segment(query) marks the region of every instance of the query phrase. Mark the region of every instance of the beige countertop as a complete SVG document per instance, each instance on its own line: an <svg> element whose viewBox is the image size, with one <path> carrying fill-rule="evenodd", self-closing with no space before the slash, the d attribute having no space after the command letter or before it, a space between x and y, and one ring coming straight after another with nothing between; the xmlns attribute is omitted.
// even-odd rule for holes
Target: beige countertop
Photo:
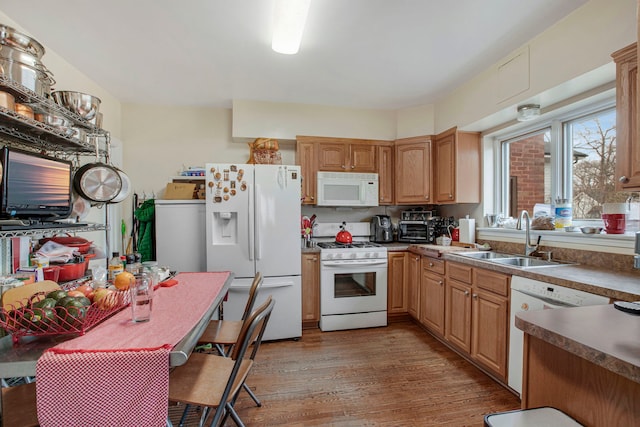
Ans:
<svg viewBox="0 0 640 427"><path fill-rule="evenodd" d="M523 277L583 291L598 295L605 296L615 300L633 301L640 300L640 271L621 271L609 270L576 264L571 264L553 267L531 268L520 268L503 265L498 265L489 261L473 259L452 253L448 253L443 257L447 260L463 263Z"/></svg>
<svg viewBox="0 0 640 427"><path fill-rule="evenodd" d="M640 316L624 313L610 305L603 305L531 311L518 313L515 321L516 327L533 336L640 384Z"/></svg>

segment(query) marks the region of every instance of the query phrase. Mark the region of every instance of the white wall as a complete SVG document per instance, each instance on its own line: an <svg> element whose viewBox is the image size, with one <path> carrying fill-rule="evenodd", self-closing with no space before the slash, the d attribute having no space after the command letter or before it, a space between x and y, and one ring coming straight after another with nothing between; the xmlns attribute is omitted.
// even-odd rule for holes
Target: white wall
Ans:
<svg viewBox="0 0 640 427"><path fill-rule="evenodd" d="M260 101L240 100L233 100L233 138L254 139L260 137L265 137L288 140L295 140L297 135L303 135L335 137L389 140L396 139L396 112L392 110L359 109L327 106L278 103Z"/></svg>
<svg viewBox="0 0 640 427"><path fill-rule="evenodd" d="M587 3L532 40L457 89L451 94L435 103L435 130L440 132L454 126L468 130L482 131L500 122L488 123L483 119L506 110L506 114L498 114L496 120L514 119L517 105L531 101L541 102L543 108L550 103L573 96L615 79L615 68L605 66L612 63L611 53L637 40L636 27L636 0L592 0ZM512 97L505 96L504 89L515 84L512 79L501 80L499 67L521 50L527 50L527 63L522 71L528 75L527 89L519 93L514 87ZM486 127L477 127L480 122Z"/></svg>

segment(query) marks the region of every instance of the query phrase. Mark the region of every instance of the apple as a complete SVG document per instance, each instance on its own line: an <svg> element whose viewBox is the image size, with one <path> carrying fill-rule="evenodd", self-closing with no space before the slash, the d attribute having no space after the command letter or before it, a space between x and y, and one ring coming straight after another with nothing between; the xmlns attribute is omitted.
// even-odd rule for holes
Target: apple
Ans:
<svg viewBox="0 0 640 427"><path fill-rule="evenodd" d="M72 291L68 291L67 296L72 297L85 297L85 294L82 292L78 290L70 290Z"/></svg>
<svg viewBox="0 0 640 427"><path fill-rule="evenodd" d="M116 304L116 300L113 296L114 291L106 288L97 288L94 292L93 300L95 305L99 308L105 310L113 308Z"/></svg>
<svg viewBox="0 0 640 427"><path fill-rule="evenodd" d="M78 286L78 287L74 290L82 292L84 296L93 302L94 298L94 290L92 286L86 284Z"/></svg>

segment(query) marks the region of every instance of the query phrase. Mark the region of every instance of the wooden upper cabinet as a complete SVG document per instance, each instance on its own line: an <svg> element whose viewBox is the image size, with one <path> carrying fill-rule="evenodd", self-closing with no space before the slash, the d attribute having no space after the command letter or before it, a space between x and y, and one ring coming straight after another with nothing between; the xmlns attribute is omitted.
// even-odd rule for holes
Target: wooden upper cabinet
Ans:
<svg viewBox="0 0 640 427"><path fill-rule="evenodd" d="M416 137L401 139L396 141L395 150L395 203L398 205L409 204L429 204L433 203L431 196L431 136Z"/></svg>
<svg viewBox="0 0 640 427"><path fill-rule="evenodd" d="M379 176L379 205L392 205L394 202L394 166L393 155L394 149L392 145L381 145L377 147L378 152L377 157L378 164L377 169Z"/></svg>
<svg viewBox="0 0 640 427"><path fill-rule="evenodd" d="M296 164L301 165L302 185L302 204L316 204L316 191L317 175L316 177L317 166L315 146L314 142L298 139L296 149Z"/></svg>
<svg viewBox="0 0 640 427"><path fill-rule="evenodd" d="M438 204L457 203L479 203L481 187L480 148L480 134L476 132L466 132L458 131L456 127L435 136L433 152L434 178L434 203Z"/></svg>
<svg viewBox="0 0 640 427"><path fill-rule="evenodd" d="M369 172L373 173L377 171L376 156L376 146L369 144L353 144L344 142L322 142L318 144L318 170L325 171L350 172Z"/></svg>
<svg viewBox="0 0 640 427"><path fill-rule="evenodd" d="M638 130L637 125L638 121L637 96L638 75L637 68L637 42L613 53L612 57L616 65L616 186L616 190L640 191L640 147L637 146Z"/></svg>

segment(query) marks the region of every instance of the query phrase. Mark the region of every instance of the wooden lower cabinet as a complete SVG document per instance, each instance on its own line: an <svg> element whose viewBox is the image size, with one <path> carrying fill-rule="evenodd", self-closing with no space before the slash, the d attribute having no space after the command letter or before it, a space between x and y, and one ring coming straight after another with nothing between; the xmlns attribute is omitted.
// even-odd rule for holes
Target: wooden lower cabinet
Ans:
<svg viewBox="0 0 640 427"><path fill-rule="evenodd" d="M418 321L420 317L420 299L421 265L421 256L412 253L408 253L407 268L408 273L407 274L408 278L407 283L408 290L407 301L407 306L408 314Z"/></svg>
<svg viewBox="0 0 640 427"><path fill-rule="evenodd" d="M445 339L505 383L507 379L508 332L509 320L508 315L510 275L452 262L447 262L445 306Z"/></svg>
<svg viewBox="0 0 640 427"><path fill-rule="evenodd" d="M496 373L504 380L507 376L507 352L508 302L507 298L499 296L480 290L474 290L472 297L472 339L471 354L473 358Z"/></svg>
<svg viewBox="0 0 640 427"><path fill-rule="evenodd" d="M444 337L445 329L445 292L444 277L432 273L427 270L423 270L420 295L421 295L421 311L420 322L426 327Z"/></svg>
<svg viewBox="0 0 640 427"><path fill-rule="evenodd" d="M448 277L446 285L446 323L445 336L448 341L467 353L471 353L471 286Z"/></svg>
<svg viewBox="0 0 640 427"><path fill-rule="evenodd" d="M404 250L400 252L388 252L388 273L387 282L388 286L387 297L387 316L391 319L397 317L405 317L408 312L408 268L407 259L410 254Z"/></svg>
<svg viewBox="0 0 640 427"><path fill-rule="evenodd" d="M302 318L303 328L313 328L318 327L320 316L320 253L303 253L301 257L302 261L301 280L302 278Z"/></svg>
<svg viewBox="0 0 640 427"><path fill-rule="evenodd" d="M445 261L425 256L422 256L422 272L420 294L420 323L431 331L443 337L445 333L445 279L444 275L445 271Z"/></svg>

